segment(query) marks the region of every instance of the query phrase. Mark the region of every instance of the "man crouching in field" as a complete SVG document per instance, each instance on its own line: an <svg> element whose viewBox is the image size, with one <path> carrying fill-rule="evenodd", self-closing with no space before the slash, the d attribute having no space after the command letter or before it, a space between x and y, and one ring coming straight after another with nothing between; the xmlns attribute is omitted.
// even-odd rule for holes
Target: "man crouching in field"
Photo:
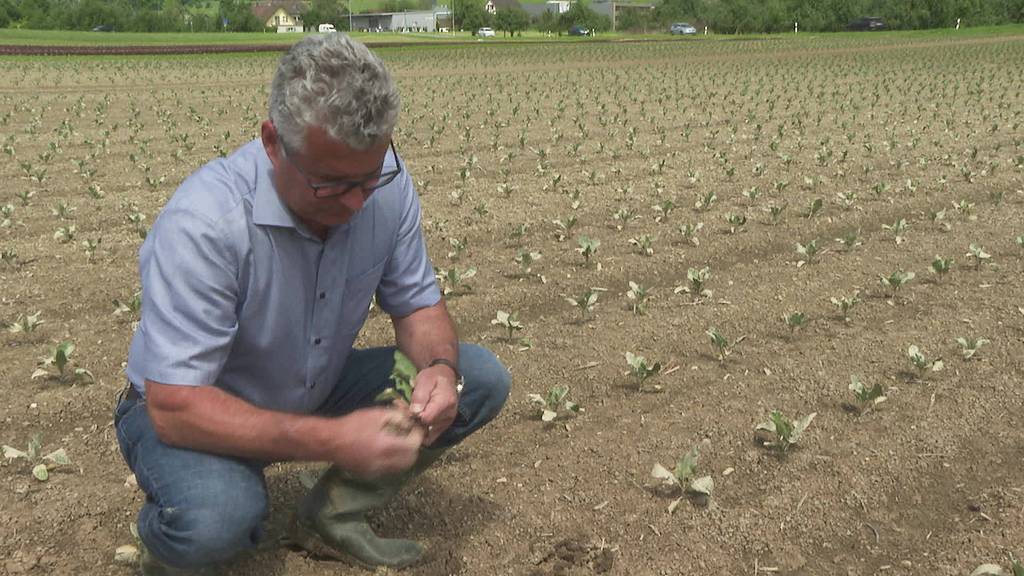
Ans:
<svg viewBox="0 0 1024 576"><path fill-rule="evenodd" d="M129 352L127 373L131 384L116 409L115 420L121 451L147 497L138 519L144 574L174 574L208 570L257 543L268 503L263 468L273 461L323 461L332 465L303 500L290 527L292 541L310 550L369 566L404 566L417 562L424 550L416 541L379 538L366 523L364 512L389 500L406 481L498 414L508 394L511 377L487 349L459 342L437 286L420 227L420 207L412 181L391 140L399 109L398 91L380 59L342 33L304 38L282 58L273 82L261 139L199 169L181 185L156 221L139 254L144 313ZM375 406L375 396L388 386L395 348L352 349L375 293L380 307L392 318L397 346L419 369L410 405Z"/></svg>

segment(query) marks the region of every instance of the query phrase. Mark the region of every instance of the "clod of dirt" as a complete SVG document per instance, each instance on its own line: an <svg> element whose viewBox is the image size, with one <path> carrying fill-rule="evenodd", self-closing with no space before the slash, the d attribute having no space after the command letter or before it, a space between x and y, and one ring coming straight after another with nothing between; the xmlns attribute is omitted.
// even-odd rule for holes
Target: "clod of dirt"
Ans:
<svg viewBox="0 0 1024 576"><path fill-rule="evenodd" d="M611 570L614 560L614 549L603 545L595 544L584 536L576 536L561 540L552 545L544 544L535 548L533 562L538 565L530 572L530 576L564 576L584 574L602 574Z"/></svg>
<svg viewBox="0 0 1024 576"><path fill-rule="evenodd" d="M760 429L754 430L754 443L759 446L763 446L767 444L776 440L775 434L768 430Z"/></svg>

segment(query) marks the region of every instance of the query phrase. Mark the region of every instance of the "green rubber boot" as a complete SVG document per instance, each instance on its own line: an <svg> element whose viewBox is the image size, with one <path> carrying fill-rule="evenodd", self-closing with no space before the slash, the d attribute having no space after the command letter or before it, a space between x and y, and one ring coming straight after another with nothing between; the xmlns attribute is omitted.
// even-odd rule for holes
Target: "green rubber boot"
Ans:
<svg viewBox="0 0 1024 576"><path fill-rule="evenodd" d="M302 502L292 523L289 536L291 541L316 556L328 557L371 568L381 566L399 568L411 565L419 560L424 552L424 547L414 540L381 538L374 533L366 520L365 513L390 501L406 482L422 472L441 456L445 449L422 449L415 465L409 470L399 474L371 480L358 479L336 466L331 466L316 483Z"/></svg>
<svg viewBox="0 0 1024 576"><path fill-rule="evenodd" d="M211 567L195 570L191 570L174 568L165 564L154 556L139 538L136 543L139 551L139 560L140 574L143 576L216 576L220 573L216 567Z"/></svg>

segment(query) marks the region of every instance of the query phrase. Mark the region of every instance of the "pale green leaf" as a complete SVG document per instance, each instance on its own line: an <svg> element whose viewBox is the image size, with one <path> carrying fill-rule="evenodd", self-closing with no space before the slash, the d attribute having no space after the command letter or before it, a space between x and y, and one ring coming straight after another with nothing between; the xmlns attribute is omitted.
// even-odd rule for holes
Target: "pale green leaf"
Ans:
<svg viewBox="0 0 1024 576"><path fill-rule="evenodd" d="M988 563L978 566L971 574L971 576L1007 576L1005 571L1000 565Z"/></svg>
<svg viewBox="0 0 1024 576"><path fill-rule="evenodd" d="M39 464L32 468L32 473L35 478L40 481L46 481L49 476L49 472L47 466L44 464Z"/></svg>
<svg viewBox="0 0 1024 576"><path fill-rule="evenodd" d="M542 421L547 422L554 421L557 417L557 412L548 409L544 409L542 415Z"/></svg>
<svg viewBox="0 0 1024 576"><path fill-rule="evenodd" d="M711 496L714 490L714 483L713 479L710 475L694 479L690 484L689 489L690 493L696 493Z"/></svg>
<svg viewBox="0 0 1024 576"><path fill-rule="evenodd" d="M674 485L678 485L678 481L673 472L664 467L659 463L655 463L652 468L650 475L654 478L660 480L666 484Z"/></svg>
<svg viewBox="0 0 1024 576"><path fill-rule="evenodd" d="M58 465L70 465L70 460L68 457L64 448L61 448L43 456L43 460L48 460Z"/></svg>
<svg viewBox="0 0 1024 576"><path fill-rule="evenodd" d="M2 446L3 451L3 455L5 459L27 458L29 457L27 453L7 445Z"/></svg>

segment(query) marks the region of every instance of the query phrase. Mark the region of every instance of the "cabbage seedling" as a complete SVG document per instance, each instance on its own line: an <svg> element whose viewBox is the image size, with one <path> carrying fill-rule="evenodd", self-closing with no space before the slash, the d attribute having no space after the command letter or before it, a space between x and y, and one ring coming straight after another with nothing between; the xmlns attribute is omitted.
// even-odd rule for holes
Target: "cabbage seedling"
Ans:
<svg viewBox="0 0 1024 576"><path fill-rule="evenodd" d="M531 252L526 249L520 249L514 258L514 261L520 265L524 274L530 274L532 267L532 265L542 257L541 253L537 252Z"/></svg>
<svg viewBox="0 0 1024 576"><path fill-rule="evenodd" d="M62 341L56 345L50 356L41 358L38 367L31 376L31 380L42 377L47 379L54 378L62 382L72 382L77 380L94 381L93 375L89 370L79 367L69 370L70 358L76 347L69 341ZM49 370L50 366L57 368L57 374L52 374Z"/></svg>
<svg viewBox="0 0 1024 576"><path fill-rule="evenodd" d="M636 355L631 352L625 352L626 361L630 368L630 373L637 385L638 391L643 391L646 380L660 374L662 366L660 362L656 362L652 364L648 364L647 360L642 356ZM660 391L661 387L657 385L652 387L652 391Z"/></svg>
<svg viewBox="0 0 1024 576"><path fill-rule="evenodd" d="M1014 243L1020 248L1024 249L1024 235L1020 236L1016 236L1014 239Z"/></svg>
<svg viewBox="0 0 1024 576"><path fill-rule="evenodd" d="M449 243L452 249L452 250L447 253L447 257L451 260L458 260L466 249L468 245L467 238L459 239L455 237L449 237Z"/></svg>
<svg viewBox="0 0 1024 576"><path fill-rule="evenodd" d="M907 283L912 280L916 275L912 272L897 271L886 277L880 275L880 283L891 291L891 295L894 299L899 290Z"/></svg>
<svg viewBox="0 0 1024 576"><path fill-rule="evenodd" d="M862 383L857 376L851 376L851 382L848 387L856 400L856 404L844 403L842 406L848 410L861 414L887 400L882 385L877 383L873 386L869 387Z"/></svg>
<svg viewBox="0 0 1024 576"><path fill-rule="evenodd" d="M973 260L975 265L975 270L978 270L983 262L990 259L991 255L985 252L981 246L973 243L969 245L969 251L965 254L968 258Z"/></svg>
<svg viewBox="0 0 1024 576"><path fill-rule="evenodd" d="M636 315L646 314L647 300L649 296L650 289L642 286L632 281L628 281L629 289L626 294L631 303L632 312Z"/></svg>
<svg viewBox="0 0 1024 576"><path fill-rule="evenodd" d="M17 459L24 459L33 465L32 474L38 481L43 482L47 480L50 472L60 466L66 466L72 464L65 451L62 447L44 455L40 455L41 449L41 443L38 435L33 435L28 444L26 452L7 445L2 446L4 458L9 461Z"/></svg>
<svg viewBox="0 0 1024 576"><path fill-rule="evenodd" d="M771 204L765 210L770 214L771 218L771 224L776 226L782 213L788 205L786 204L781 205Z"/></svg>
<svg viewBox="0 0 1024 576"><path fill-rule="evenodd" d="M790 337L792 337L796 330L806 325L808 319L805 313L801 312L795 312L783 316L783 320L790 331Z"/></svg>
<svg viewBox="0 0 1024 576"><path fill-rule="evenodd" d="M698 503L705 506L714 489L714 482L710 475L697 477L697 459L699 455L699 446L694 446L690 451L679 458L674 468L670 470L658 463L654 464L650 473L652 478L661 481L662 485L674 490L683 492L683 494L669 505L668 512L672 514L686 495L695 497Z"/></svg>
<svg viewBox="0 0 1024 576"><path fill-rule="evenodd" d="M528 397L530 401L540 412L540 417L543 422L551 422L557 419L559 415L559 411L563 409L567 413L579 413L582 409L578 404L567 399L569 392L569 387L564 385L556 385L549 390L546 395L531 393Z"/></svg>
<svg viewBox="0 0 1024 576"><path fill-rule="evenodd" d="M585 320L588 312L591 312L596 305L598 297L598 291L591 289L589 289L577 298L565 297L565 300L581 311L581 320Z"/></svg>
<svg viewBox="0 0 1024 576"><path fill-rule="evenodd" d="M717 200L717 196L713 191L709 191L702 194L698 194L694 207L699 211L706 211L710 209Z"/></svg>
<svg viewBox="0 0 1024 576"><path fill-rule="evenodd" d="M556 239L561 242L565 240L570 235L572 230L578 223L577 217L573 214L564 219L558 219L551 221L556 227Z"/></svg>
<svg viewBox="0 0 1024 576"><path fill-rule="evenodd" d="M705 284L710 280L711 276L710 267L705 267L698 269L693 267L688 268L687 275L689 286L679 286L674 289L674 293L685 292L693 296L695 303L700 301L701 298L705 297L710 298L712 295L712 291L705 288Z"/></svg>
<svg viewBox="0 0 1024 576"><path fill-rule="evenodd" d="M11 223L11 218L14 212L15 208L12 204L7 204L0 207L0 228L10 227Z"/></svg>
<svg viewBox="0 0 1024 576"><path fill-rule="evenodd" d="M9 333L29 333L34 332L39 325L40 325L46 322L40 319L41 311L38 311L34 314L19 316L18 320L10 324L7 329Z"/></svg>
<svg viewBox="0 0 1024 576"><path fill-rule="evenodd" d="M951 231L952 227L949 223L945 221L946 209L936 211L934 210L928 210L928 217L931 222L938 227L940 231L945 232Z"/></svg>
<svg viewBox="0 0 1024 576"><path fill-rule="evenodd" d="M981 346L990 342L989 340L982 338L971 338L957 337L956 341L961 347L961 352L964 360L969 360L973 358Z"/></svg>
<svg viewBox="0 0 1024 576"><path fill-rule="evenodd" d="M655 220L656 222L661 223L667 220L670 214L675 208L675 204L670 198L652 207L656 213Z"/></svg>
<svg viewBox="0 0 1024 576"><path fill-rule="evenodd" d="M679 225L678 229L683 238L683 240L695 246L699 246L699 240L695 234L703 228L703 223L699 223L691 224L687 223Z"/></svg>
<svg viewBox="0 0 1024 576"><path fill-rule="evenodd" d="M1011 554L1008 556L1011 563L1011 573L1004 570L1000 565L992 563L983 564L979 566L972 572L970 576L1024 576L1024 566Z"/></svg>
<svg viewBox="0 0 1024 576"><path fill-rule="evenodd" d="M863 244L860 239L860 229L848 232L841 237L835 240L841 243L845 251L849 251Z"/></svg>
<svg viewBox="0 0 1024 576"><path fill-rule="evenodd" d="M820 212L824 204L822 198L815 198L808 204L807 209L804 215L807 219L813 218L815 216Z"/></svg>
<svg viewBox="0 0 1024 576"><path fill-rule="evenodd" d="M142 301L142 291L138 291L133 294L131 298L123 302L118 299L111 300L115 309L114 310L113 315L137 315L141 309Z"/></svg>
<svg viewBox="0 0 1024 576"><path fill-rule="evenodd" d="M438 269L436 276L443 286L442 291L444 295L448 295L464 293L473 290L470 285L465 283L465 281L475 276L477 271L476 268L469 268L464 271L460 271L456 266L448 270Z"/></svg>
<svg viewBox="0 0 1024 576"><path fill-rule="evenodd" d="M799 442L804 433L815 417L817 413L811 413L797 420L790 420L777 410L773 410L770 414L769 420L758 425L755 429L755 439L764 446L776 449L784 452L794 445Z"/></svg>
<svg viewBox="0 0 1024 576"><path fill-rule="evenodd" d="M838 308L845 322L850 322L849 313L860 301L858 297L859 295L859 291L855 291L851 297L831 297L830 302Z"/></svg>
<svg viewBox="0 0 1024 576"><path fill-rule="evenodd" d="M68 226L62 226L57 229L52 237L62 244L66 244L72 242L74 239L77 229L75 225Z"/></svg>
<svg viewBox="0 0 1024 576"><path fill-rule="evenodd" d="M905 239L905 235L910 226L906 221L907 220L901 218L893 223L892 225L887 225L883 224L882 228L894 234L895 245L901 245Z"/></svg>
<svg viewBox="0 0 1024 576"><path fill-rule="evenodd" d="M637 237L628 239L629 244L635 246L638 250L639 254L645 256L650 256L654 254L653 243L656 238L652 238L650 235L644 234Z"/></svg>
<svg viewBox="0 0 1024 576"><path fill-rule="evenodd" d="M916 345L911 345L908 349L907 356L921 377L928 371L936 372L943 370L944 364L941 358L930 361L927 359Z"/></svg>
<svg viewBox="0 0 1024 576"><path fill-rule="evenodd" d="M954 259L944 259L937 255L931 264L931 269L933 273L937 275L937 278L940 278L949 272L954 263Z"/></svg>
<svg viewBox="0 0 1024 576"><path fill-rule="evenodd" d="M415 379L418 372L411 360L400 351L397 348L394 352L394 365L389 378L394 385L385 389L376 396L375 402L391 402L397 399L402 399L407 403L411 403L411 397L413 392Z"/></svg>
<svg viewBox="0 0 1024 576"><path fill-rule="evenodd" d="M743 214L728 213L725 217L730 226L729 232L732 234L739 230L741 230L747 221L747 217Z"/></svg>
<svg viewBox="0 0 1024 576"><path fill-rule="evenodd" d="M596 239L592 239L586 236L580 236L578 239L578 248L575 250L585 258L585 265L589 265L591 259L597 252L600 245L600 241Z"/></svg>
<svg viewBox="0 0 1024 576"><path fill-rule="evenodd" d="M512 341L514 337L514 333L523 329L523 325L518 321L516 313L508 313L500 310L496 312L496 317L491 320L491 324L500 326L507 330L507 340Z"/></svg>
<svg viewBox="0 0 1024 576"><path fill-rule="evenodd" d="M710 338L711 344L720 363L724 364L728 356L732 354L734 348L744 340L747 336L742 336L732 342L719 333L716 328L712 327L705 332Z"/></svg>
<svg viewBox="0 0 1024 576"><path fill-rule="evenodd" d="M801 266L806 263L812 263L819 250L817 242L817 238L808 242L806 245L798 243L796 245L796 251L802 257L798 262L798 266Z"/></svg>

